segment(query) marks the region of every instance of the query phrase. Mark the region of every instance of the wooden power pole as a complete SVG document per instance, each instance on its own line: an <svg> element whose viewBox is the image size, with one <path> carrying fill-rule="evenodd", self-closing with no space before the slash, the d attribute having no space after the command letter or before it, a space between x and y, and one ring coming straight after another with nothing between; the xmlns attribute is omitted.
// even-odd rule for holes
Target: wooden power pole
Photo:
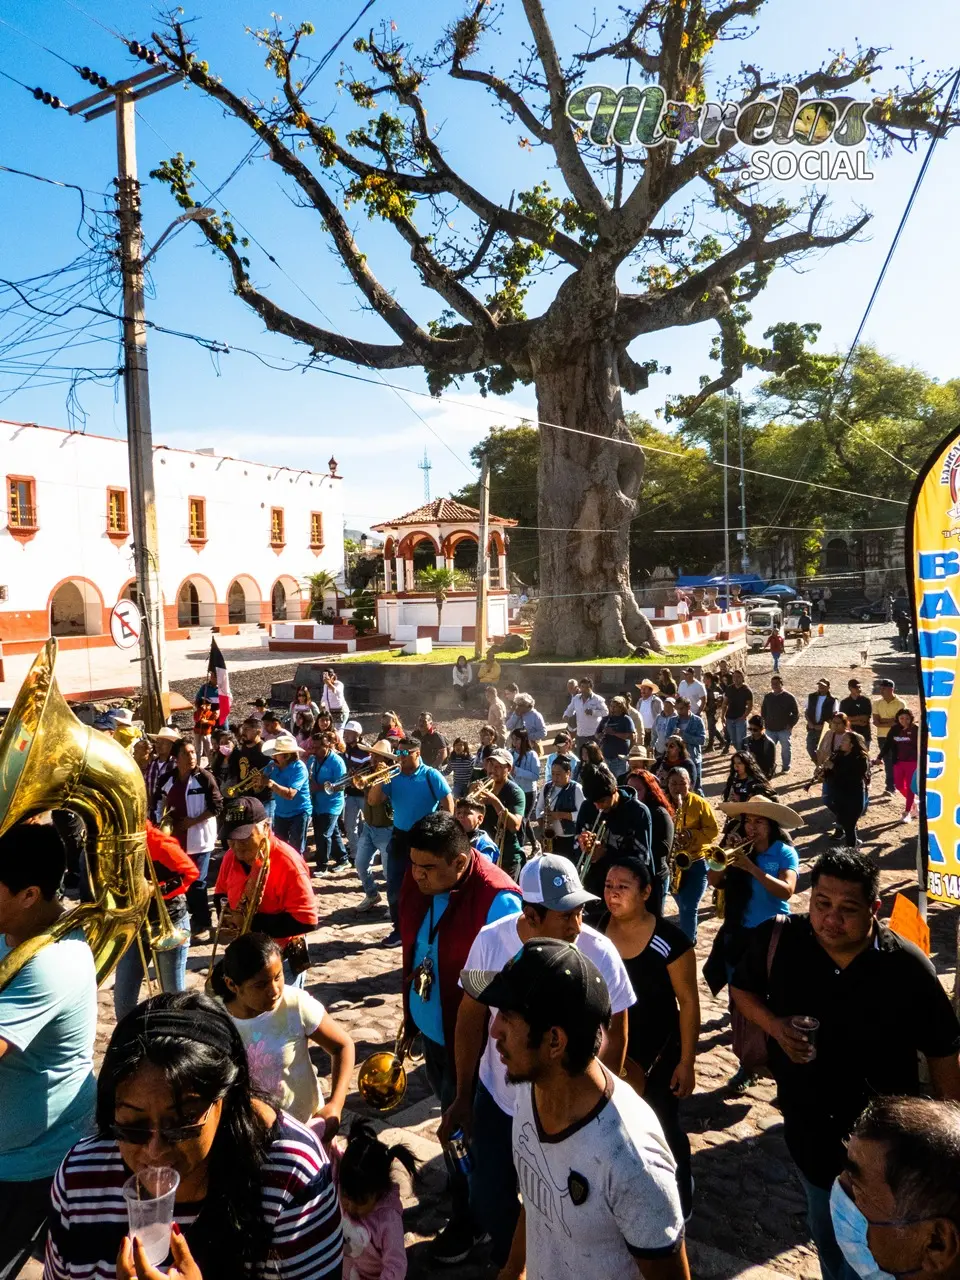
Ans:
<svg viewBox="0 0 960 1280"><path fill-rule="evenodd" d="M138 606L144 619L140 644L141 712L147 732L157 732L169 716L169 689L165 672L163 601L160 581L144 298L144 271L140 197L135 148L135 105L140 99L183 79L161 64L103 90L69 108L70 114L82 114L88 122L113 112L116 122L118 176L116 180L120 254L123 288L123 331L125 402L130 482L130 510Z"/></svg>
<svg viewBox="0 0 960 1280"><path fill-rule="evenodd" d="M490 488L489 461L485 452L481 463L479 538L477 573L477 606L475 630L475 646L478 657L482 657L486 653L488 646L488 600L489 578L489 522Z"/></svg>

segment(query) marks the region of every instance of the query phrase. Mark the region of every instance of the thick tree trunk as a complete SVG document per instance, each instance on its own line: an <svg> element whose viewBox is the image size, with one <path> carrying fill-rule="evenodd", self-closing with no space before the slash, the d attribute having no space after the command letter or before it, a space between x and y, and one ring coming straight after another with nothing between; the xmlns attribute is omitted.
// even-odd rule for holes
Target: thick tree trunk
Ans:
<svg viewBox="0 0 960 1280"><path fill-rule="evenodd" d="M563 363L537 369L538 412L541 421L592 433L587 436L540 426L539 510L540 592L531 650L532 656L581 658L630 656L638 647L661 652L652 627L640 612L629 582L629 525L636 514L644 467L643 452L632 445L624 422L615 346L599 340L570 353Z"/></svg>

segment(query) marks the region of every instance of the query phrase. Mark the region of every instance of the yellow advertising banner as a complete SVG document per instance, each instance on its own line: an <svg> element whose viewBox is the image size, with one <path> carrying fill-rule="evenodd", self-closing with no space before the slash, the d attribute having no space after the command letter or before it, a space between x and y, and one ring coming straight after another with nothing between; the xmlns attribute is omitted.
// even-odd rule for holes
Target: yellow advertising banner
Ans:
<svg viewBox="0 0 960 1280"><path fill-rule="evenodd" d="M919 787L921 847L926 852L927 890L930 898L960 907L960 680L960 444L960 427L933 454L918 476L912 496L907 525L907 563L918 658L921 710Z"/></svg>

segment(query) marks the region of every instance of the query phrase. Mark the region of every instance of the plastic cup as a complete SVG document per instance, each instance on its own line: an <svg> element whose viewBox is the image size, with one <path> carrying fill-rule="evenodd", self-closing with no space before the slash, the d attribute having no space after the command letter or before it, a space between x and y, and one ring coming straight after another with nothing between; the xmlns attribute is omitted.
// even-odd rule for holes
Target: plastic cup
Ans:
<svg viewBox="0 0 960 1280"><path fill-rule="evenodd" d="M127 1209L130 1236L140 1239L147 1261L153 1266L160 1266L169 1254L171 1229L174 1218L176 1191L180 1182L179 1174L170 1167L146 1167L125 1182L122 1189Z"/></svg>
<svg viewBox="0 0 960 1280"><path fill-rule="evenodd" d="M791 1026L805 1037L809 1045L813 1051L808 1061L813 1061L816 1056L816 1040L820 1024L818 1020L811 1016L799 1015L791 1018Z"/></svg>

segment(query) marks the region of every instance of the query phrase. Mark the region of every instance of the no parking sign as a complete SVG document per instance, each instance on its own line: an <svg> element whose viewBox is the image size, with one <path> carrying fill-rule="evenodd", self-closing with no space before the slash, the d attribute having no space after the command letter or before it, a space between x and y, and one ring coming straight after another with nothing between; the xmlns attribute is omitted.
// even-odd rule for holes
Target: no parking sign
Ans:
<svg viewBox="0 0 960 1280"><path fill-rule="evenodd" d="M119 649L131 649L139 644L142 628L142 617L138 608L131 600L123 599L114 606L110 616L110 631L113 642Z"/></svg>

